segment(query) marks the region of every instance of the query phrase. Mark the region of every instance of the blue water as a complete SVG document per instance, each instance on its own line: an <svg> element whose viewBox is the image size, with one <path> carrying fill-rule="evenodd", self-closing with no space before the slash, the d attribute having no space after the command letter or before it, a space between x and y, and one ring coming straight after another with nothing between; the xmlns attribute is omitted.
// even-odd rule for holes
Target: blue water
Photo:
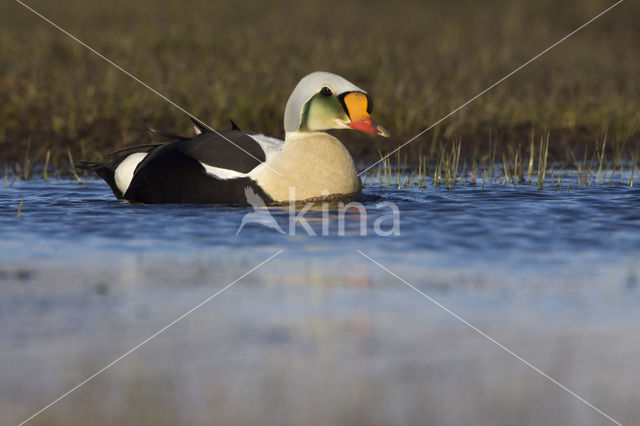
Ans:
<svg viewBox="0 0 640 426"><path fill-rule="evenodd" d="M421 189L390 189L367 187L359 201L367 208L366 235L361 234L361 216L354 210L346 212L344 222L344 236L340 236L336 205L328 206L330 219L329 236L322 236L321 211L310 211L304 215L317 235L312 237L298 224L293 235L284 235L256 224L250 224L236 237L242 217L254 209L224 206L130 204L116 200L104 182L94 180L82 185L69 181L31 181L15 181L10 189L0 189L0 234L4 242L0 250L0 258L56 255L77 251L162 252L184 255L208 248L223 248L244 250L276 247L291 250L347 251L362 247L381 250L396 256L411 256L421 252L437 254L453 264L498 259L530 263L540 259L596 253L605 261L627 256L640 250L640 189L626 186L593 186L572 188L568 190L538 189L534 186L495 185L482 188L474 186L459 186L452 190L435 188ZM394 203L399 209L399 235L377 236L373 224L382 216L392 214L390 208L378 205L384 202ZM271 213L287 234L291 234L288 206L271 209ZM393 223L390 219L382 222L381 229L390 229ZM16 216L21 199L23 203L20 218Z"/></svg>
<svg viewBox="0 0 640 426"><path fill-rule="evenodd" d="M454 318L454 312L627 425L638 419L640 335L640 212L638 206L640 191L636 187L601 185L566 188L500 185L389 189L367 186L358 201L366 210L365 234L360 231L364 213L353 210L344 215L343 233L336 204L305 213L315 237L299 225L291 232L288 206L268 209L286 235L253 223L236 235L243 218L252 208L206 205L139 205L117 201L103 181L31 180L0 188L0 362L0 424L16 424L165 325L281 250L280 254L42 415L41 424L88 424L99 418L109 425L135 414L143 424L203 424L219 418L233 418L240 424L302 424L313 418L316 424L608 424L605 418ZM382 219L382 230L389 230L391 209L385 202L398 206L399 235L377 236L374 223ZM322 235L322 217L329 215L328 235Z"/></svg>

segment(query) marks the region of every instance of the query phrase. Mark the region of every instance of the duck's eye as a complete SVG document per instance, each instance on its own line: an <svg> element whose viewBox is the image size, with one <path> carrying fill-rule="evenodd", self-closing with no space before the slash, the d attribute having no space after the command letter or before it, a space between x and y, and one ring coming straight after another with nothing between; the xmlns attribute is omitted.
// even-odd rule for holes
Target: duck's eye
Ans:
<svg viewBox="0 0 640 426"><path fill-rule="evenodd" d="M325 96L331 96L332 94L332 92L330 88L326 86L321 89L320 93Z"/></svg>

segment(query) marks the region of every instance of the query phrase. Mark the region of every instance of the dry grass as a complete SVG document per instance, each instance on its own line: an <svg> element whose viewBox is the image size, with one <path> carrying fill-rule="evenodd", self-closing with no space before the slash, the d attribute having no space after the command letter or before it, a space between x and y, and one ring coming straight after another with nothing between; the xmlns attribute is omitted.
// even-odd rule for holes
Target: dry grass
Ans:
<svg viewBox="0 0 640 426"><path fill-rule="evenodd" d="M298 79L314 69L338 72L373 93L376 117L393 133L389 141L348 132L340 135L359 160L371 159L404 141L598 13L613 2L595 0L559 3L553 0L508 2L495 0L481 5L473 1L339 2L333 0L301 4L292 0L231 2L206 1L114 0L107 2L70 0L61 5L51 1L33 0L28 3L211 125L226 129L230 117L247 129L282 136L282 116L286 99ZM75 158L99 159L101 154L118 147L148 141L145 125L187 133L189 124L184 115L14 2L0 4L0 122L0 163L43 164L47 156L52 168L65 168L70 151ZM463 157L469 157L470 146L486 154L490 136L499 147L497 159L508 145L528 147L531 130L551 134L550 157L566 154L568 147L580 159L583 144L602 140L606 131L612 141L625 140L626 158L636 151L639 143L640 56L636 45L640 32L634 18L640 15L640 3L628 1L535 63L409 146L407 154L423 151L435 140L444 145L461 139Z"/></svg>

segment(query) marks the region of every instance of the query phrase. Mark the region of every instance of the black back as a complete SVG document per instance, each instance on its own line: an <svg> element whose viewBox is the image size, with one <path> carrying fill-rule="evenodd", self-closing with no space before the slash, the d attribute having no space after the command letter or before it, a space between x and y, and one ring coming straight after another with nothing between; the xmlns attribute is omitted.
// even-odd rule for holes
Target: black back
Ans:
<svg viewBox="0 0 640 426"><path fill-rule="evenodd" d="M234 130L230 130L216 133L210 132L200 134L191 139L178 141L178 148L180 152L201 162L214 167L219 167L236 171L242 173L247 173L266 160L266 156L260 145L252 138L243 132Z"/></svg>
<svg viewBox="0 0 640 426"><path fill-rule="evenodd" d="M266 160L266 155L258 142L238 129L234 122L231 130L213 132L197 121L193 120L202 133L190 138L152 130L152 133L174 139L173 141L143 145L122 149L111 154L112 160L104 163L84 162L77 163L77 167L93 170L107 182L116 197L136 202L151 203L213 203L246 204L245 188L249 187L267 203L272 202L271 198L250 178L219 179L208 175L201 163L211 166L247 173ZM115 184L114 172L117 167L126 157L135 152L148 152L147 156L137 165L133 178L125 194L122 194Z"/></svg>
<svg viewBox="0 0 640 426"><path fill-rule="evenodd" d="M195 159L183 153L181 149L183 145L178 142L174 142L155 149L140 164L136 170L133 180L123 198L131 201L147 203L204 203L247 204L244 188L249 187L267 203L272 202L271 198L251 179L247 177L224 180L215 178L207 175L202 165Z"/></svg>

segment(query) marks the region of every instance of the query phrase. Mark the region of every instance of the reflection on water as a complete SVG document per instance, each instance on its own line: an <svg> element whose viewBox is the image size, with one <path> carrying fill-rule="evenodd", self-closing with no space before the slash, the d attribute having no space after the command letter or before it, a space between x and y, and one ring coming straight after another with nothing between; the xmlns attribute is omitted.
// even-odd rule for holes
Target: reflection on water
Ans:
<svg viewBox="0 0 640 426"><path fill-rule="evenodd" d="M368 208L368 224L389 211L374 206L381 201L395 202L402 212L400 237L361 236L358 214L346 214L347 237L308 237L302 228L293 237L251 224L236 238L235 233L247 209L218 206L152 206L116 202L103 183L17 181L10 189L0 189L0 322L0 409L3 424L15 424L280 249L282 254L37 418L33 424L363 424L607 424L604 418L518 361L358 254L360 249L625 424L634 424L638 417L637 360L640 355L638 265L640 214L637 210L638 189L619 186L595 186L555 192L526 186L416 190L368 188L360 201ZM271 211L276 220L287 225L288 210L280 208ZM20 220L16 216L20 200L24 200ZM321 223L309 221L320 236ZM318 219L323 212L311 211L307 216Z"/></svg>

